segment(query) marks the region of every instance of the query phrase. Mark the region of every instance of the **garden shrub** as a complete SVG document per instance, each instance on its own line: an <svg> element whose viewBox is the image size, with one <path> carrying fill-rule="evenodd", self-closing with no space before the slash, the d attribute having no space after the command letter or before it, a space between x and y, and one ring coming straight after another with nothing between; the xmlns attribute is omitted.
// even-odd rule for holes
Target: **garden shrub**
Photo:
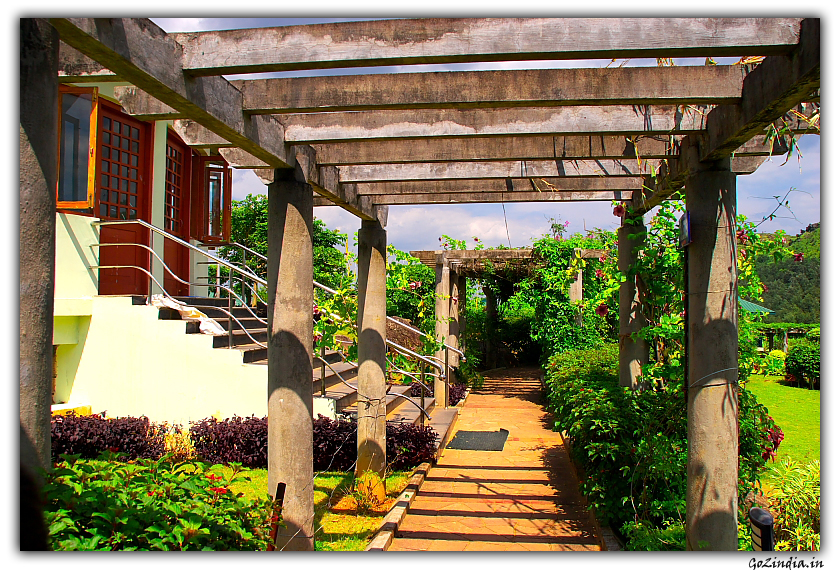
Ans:
<svg viewBox="0 0 840 570"><path fill-rule="evenodd" d="M73 414L53 416L51 420L51 451L54 458L64 454L77 455L85 459L94 459L105 451L120 452L130 459L144 458L149 459L158 459L165 453L165 435L167 430L164 426L152 425L147 417L105 418L105 411L100 414L78 416Z"/></svg>
<svg viewBox="0 0 840 570"><path fill-rule="evenodd" d="M786 354L780 350L773 350L765 357L763 365L763 371L765 375L785 375L785 364Z"/></svg>
<svg viewBox="0 0 840 570"><path fill-rule="evenodd" d="M356 422L342 419L332 420L324 416L320 415L313 423L313 458L314 470L318 472L325 471L346 471L354 467L357 455L357 427Z"/></svg>
<svg viewBox="0 0 840 570"><path fill-rule="evenodd" d="M776 541L776 550L791 551L812 551L820 549L821 499L821 485L820 462L814 461L808 464L802 464L785 457L780 463L773 466L771 471L775 477L773 489L768 493L771 503L770 507L774 514L774 530Z"/></svg>
<svg viewBox="0 0 840 570"><path fill-rule="evenodd" d="M806 333L806 337L810 342L820 343L820 327L818 326L810 330Z"/></svg>
<svg viewBox="0 0 840 570"><path fill-rule="evenodd" d="M684 519L685 507L687 435L686 406L682 382L674 381L657 390L634 391L618 386L618 346L608 343L602 349L574 350L552 357L547 366L548 401L555 418L555 430L566 432L571 444L573 460L581 467L581 490L600 519L629 534L630 544L640 547L664 540L663 549L679 535L673 526ZM739 500L743 507L766 461L774 454L783 435L751 393L739 384Z"/></svg>
<svg viewBox="0 0 840 570"><path fill-rule="evenodd" d="M408 470L422 463L434 461L435 454L437 449L435 443L437 434L429 425L421 426L404 423L387 423L386 428L386 457L389 469L393 471Z"/></svg>
<svg viewBox="0 0 840 570"><path fill-rule="evenodd" d="M790 344L785 364L788 377L799 385L805 384L812 389L819 388L820 382L820 345L809 341L800 341L795 343Z"/></svg>
<svg viewBox="0 0 840 570"><path fill-rule="evenodd" d="M251 468L267 467L267 449L268 435L267 418L246 417L235 417L222 420L207 418L195 423L190 428L190 434L197 456L208 463L238 463Z"/></svg>
<svg viewBox="0 0 840 570"><path fill-rule="evenodd" d="M466 394L467 388L467 384L458 383L454 383L450 385L449 392L449 406L454 406L464 398Z"/></svg>
<svg viewBox="0 0 840 570"><path fill-rule="evenodd" d="M268 418L243 418L235 417L221 421L214 418L205 419L192 426L191 433L197 456L208 463L238 463L253 468L267 468ZM353 420L340 419L334 420L319 415L313 422L313 466L315 471L346 471L354 468L357 455L357 423ZM436 449L434 445L436 434L431 428L389 422L386 426L386 454L389 468L393 470L410 469L423 462L433 460Z"/></svg>
<svg viewBox="0 0 840 570"><path fill-rule="evenodd" d="M236 467L228 479L205 471L201 465L170 462L169 456L159 460L139 460L133 463L114 461L123 457L108 452L96 460L83 460L66 454L46 476L43 494L45 501L45 519L49 529L50 547L55 550L267 550L273 512L270 500L250 501L233 495L228 486L243 477Z"/></svg>

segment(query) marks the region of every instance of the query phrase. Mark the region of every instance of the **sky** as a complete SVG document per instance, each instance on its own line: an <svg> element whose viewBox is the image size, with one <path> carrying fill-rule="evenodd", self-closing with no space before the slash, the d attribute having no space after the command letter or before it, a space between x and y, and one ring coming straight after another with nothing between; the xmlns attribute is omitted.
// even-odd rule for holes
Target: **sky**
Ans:
<svg viewBox="0 0 840 570"><path fill-rule="evenodd" d="M390 206L387 228L389 242L404 251L438 248L438 238L442 235L469 241L476 236L486 246L526 247L549 230L549 219L568 221L570 234L596 228L611 230L618 228L618 219L612 215L612 205L608 202L574 203L525 203L452 205ZM761 231L783 230L793 235L811 223L820 222L820 136L808 135L800 139L801 158L793 157L784 164L786 157L772 157L751 175L738 177L738 211L757 223L773 211L778 203L774 196L784 197L791 188L795 189L787 197L791 210L778 210L778 218L761 224ZM267 74L230 76L231 78L304 76L361 73L394 73L433 71L544 68L563 67L605 67L610 60L511 62L400 66L330 70L312 70ZM179 32L319 23L360 20L365 18L151 18L167 32ZM361 224L358 218L337 207L317 207L314 214L332 228L351 235ZM233 200L239 200L252 193L267 194L266 186L249 170L237 170L233 179ZM702 58L676 59L678 65L702 65ZM631 60L627 65L655 66L655 59ZM718 64L730 63L738 58L718 58Z"/></svg>

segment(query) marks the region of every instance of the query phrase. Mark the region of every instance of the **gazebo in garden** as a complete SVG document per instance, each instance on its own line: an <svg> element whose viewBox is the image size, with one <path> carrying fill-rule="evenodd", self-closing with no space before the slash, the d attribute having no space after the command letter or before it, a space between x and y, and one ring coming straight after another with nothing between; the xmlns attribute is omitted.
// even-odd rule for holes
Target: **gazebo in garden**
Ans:
<svg viewBox="0 0 840 570"><path fill-rule="evenodd" d="M20 392L21 462L49 465L57 127L58 84L111 81L120 107L130 115L171 120L173 129L191 146L216 148L234 168L253 169L269 188L268 318L269 490L286 483L285 523L277 544L288 550L313 549L311 354L312 338L312 208L337 205L359 217L359 468L384 469L384 415L377 409L385 394L385 283L388 205L595 201L624 202L628 212L618 233L619 269L627 269L636 237L644 230L642 215L682 190L692 226L688 251L688 434L687 536L690 549L737 550L737 306L735 221L737 176L751 174L770 154L786 152L786 139L765 134L816 132L809 119L820 111L820 20L795 18L543 18L407 19L168 34L146 19L49 18L20 20ZM227 80L223 75L294 70L476 62L656 58L659 66L417 73ZM634 282L626 281L620 291L620 377L623 385L634 387L648 348L628 335L638 328ZM674 57L743 58L735 65L673 66ZM441 258L438 280L440 292L460 286Z"/></svg>

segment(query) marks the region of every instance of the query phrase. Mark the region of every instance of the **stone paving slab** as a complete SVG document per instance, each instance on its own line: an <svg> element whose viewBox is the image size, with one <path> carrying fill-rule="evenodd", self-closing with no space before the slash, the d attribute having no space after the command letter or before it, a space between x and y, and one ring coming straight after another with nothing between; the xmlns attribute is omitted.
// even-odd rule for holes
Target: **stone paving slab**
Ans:
<svg viewBox="0 0 840 570"><path fill-rule="evenodd" d="M503 427L511 432L502 452L444 449L437 465L431 468L388 550L393 551L541 551L600 550L602 542L599 530L578 489L578 483L560 434L552 431L554 419L540 403L542 389L538 369L497 370L489 374L484 387L471 393L460 413L455 429L471 431L496 431Z"/></svg>

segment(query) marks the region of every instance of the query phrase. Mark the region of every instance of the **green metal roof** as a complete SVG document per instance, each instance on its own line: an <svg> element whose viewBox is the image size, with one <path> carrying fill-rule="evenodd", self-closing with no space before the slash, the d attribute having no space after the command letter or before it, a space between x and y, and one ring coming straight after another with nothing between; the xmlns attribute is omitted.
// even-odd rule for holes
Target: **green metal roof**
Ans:
<svg viewBox="0 0 840 570"><path fill-rule="evenodd" d="M756 313L775 314L775 311L745 300L739 297L739 302L742 308L751 313Z"/></svg>

